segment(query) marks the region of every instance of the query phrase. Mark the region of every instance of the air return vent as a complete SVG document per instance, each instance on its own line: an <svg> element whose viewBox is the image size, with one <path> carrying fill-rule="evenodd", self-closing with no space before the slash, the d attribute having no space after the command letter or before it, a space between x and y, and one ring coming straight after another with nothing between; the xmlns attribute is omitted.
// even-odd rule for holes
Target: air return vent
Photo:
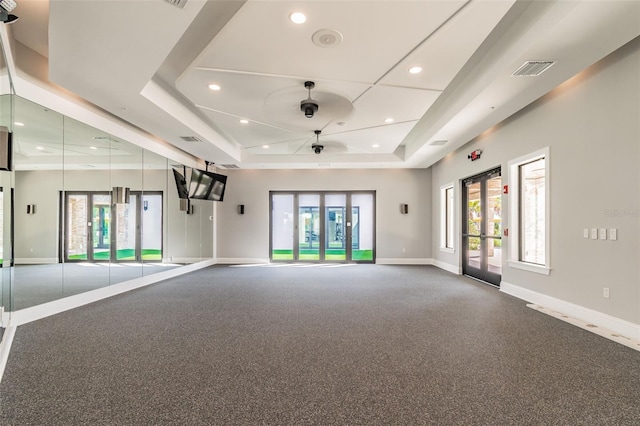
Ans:
<svg viewBox="0 0 640 426"><path fill-rule="evenodd" d="M188 0L164 0L171 4L177 7L182 9L186 5L187 1Z"/></svg>
<svg viewBox="0 0 640 426"><path fill-rule="evenodd" d="M556 62L553 61L527 61L514 72L511 76L538 76L550 67Z"/></svg>
<svg viewBox="0 0 640 426"><path fill-rule="evenodd" d="M186 142L203 142L205 141L196 136L181 136L180 138Z"/></svg>
<svg viewBox="0 0 640 426"><path fill-rule="evenodd" d="M239 169L239 166L238 166L234 164L222 164L218 166L225 168L226 169Z"/></svg>

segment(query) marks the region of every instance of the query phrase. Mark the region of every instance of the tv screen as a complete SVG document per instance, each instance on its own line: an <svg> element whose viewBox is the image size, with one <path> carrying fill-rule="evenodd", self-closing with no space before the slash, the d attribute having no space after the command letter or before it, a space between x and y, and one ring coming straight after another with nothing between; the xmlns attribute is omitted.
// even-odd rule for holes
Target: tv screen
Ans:
<svg viewBox="0 0 640 426"><path fill-rule="evenodd" d="M214 173L193 168L192 171L189 192L189 198L194 199L200 199L216 201L223 201L226 184L227 176Z"/></svg>
<svg viewBox="0 0 640 426"><path fill-rule="evenodd" d="M186 182L185 177L179 172L175 169L172 168L175 180L179 199L189 199L189 193Z"/></svg>

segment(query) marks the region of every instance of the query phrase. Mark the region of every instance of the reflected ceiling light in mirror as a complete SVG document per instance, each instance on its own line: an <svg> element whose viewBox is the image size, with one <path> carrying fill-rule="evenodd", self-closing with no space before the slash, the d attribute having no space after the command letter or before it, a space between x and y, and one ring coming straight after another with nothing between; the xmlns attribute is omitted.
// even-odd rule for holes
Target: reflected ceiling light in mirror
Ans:
<svg viewBox="0 0 640 426"><path fill-rule="evenodd" d="M215 91L220 91L222 87L217 84L209 84L208 87L210 90Z"/></svg>
<svg viewBox="0 0 640 426"><path fill-rule="evenodd" d="M16 126L23 127L24 125L24 123L20 122L14 122L15 127Z"/></svg>
<svg viewBox="0 0 640 426"><path fill-rule="evenodd" d="M306 22L306 15L300 12L293 12L289 15L289 19L292 23L297 24L302 24Z"/></svg>
<svg viewBox="0 0 640 426"><path fill-rule="evenodd" d="M269 147L269 145L263 145L262 148L264 149L268 149Z"/></svg>
<svg viewBox="0 0 640 426"><path fill-rule="evenodd" d="M36 146L36 150L41 150L39 151L44 150L44 147L40 146Z"/></svg>
<svg viewBox="0 0 640 426"><path fill-rule="evenodd" d="M248 124L249 122L249 121L245 119L241 119L240 122L242 124Z"/></svg>
<svg viewBox="0 0 640 426"><path fill-rule="evenodd" d="M383 121L388 124L395 122L394 121L394 119L390 117L388 118L387 118Z"/></svg>
<svg viewBox="0 0 640 426"><path fill-rule="evenodd" d="M98 148L94 146L93 146L88 147L92 150L97 150Z"/></svg>
<svg viewBox="0 0 640 426"><path fill-rule="evenodd" d="M409 69L409 73L413 74L417 74L421 72L422 70L423 69L419 66L414 66Z"/></svg>
<svg viewBox="0 0 640 426"><path fill-rule="evenodd" d="M379 146L379 144L373 144L372 147L374 148L378 148Z"/></svg>

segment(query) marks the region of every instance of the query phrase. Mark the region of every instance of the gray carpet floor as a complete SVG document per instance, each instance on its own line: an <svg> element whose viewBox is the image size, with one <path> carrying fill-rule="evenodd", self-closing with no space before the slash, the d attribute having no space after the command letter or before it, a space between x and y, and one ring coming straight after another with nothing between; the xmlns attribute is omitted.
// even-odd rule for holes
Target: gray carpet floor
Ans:
<svg viewBox="0 0 640 426"><path fill-rule="evenodd" d="M524 302L498 292L495 288L427 266L358 265L341 267L211 267L19 327L0 389L0 424L15 425L634 425L640 424L640 353L525 307Z"/></svg>

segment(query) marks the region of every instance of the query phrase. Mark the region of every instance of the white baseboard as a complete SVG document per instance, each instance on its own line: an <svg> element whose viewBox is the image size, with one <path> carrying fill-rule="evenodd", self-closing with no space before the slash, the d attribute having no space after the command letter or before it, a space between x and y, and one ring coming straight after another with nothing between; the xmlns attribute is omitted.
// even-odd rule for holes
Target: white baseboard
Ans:
<svg viewBox="0 0 640 426"><path fill-rule="evenodd" d="M217 258L216 261L217 264L264 264L270 262L270 258Z"/></svg>
<svg viewBox="0 0 640 426"><path fill-rule="evenodd" d="M395 264L400 265L432 265L433 259L429 258L377 258L375 262L377 264L387 264L391 265ZM263 264L270 263L270 259L266 258L216 258L216 264Z"/></svg>
<svg viewBox="0 0 640 426"><path fill-rule="evenodd" d="M439 268L457 275L461 275L462 271L461 267L443 262L439 260L435 259L433 261L433 265Z"/></svg>
<svg viewBox="0 0 640 426"><path fill-rule="evenodd" d="M640 325L597 311L559 299L540 293L503 281L500 286L500 291L534 304L530 307L610 339L623 343L628 340L632 345L627 345L640 351ZM620 342L619 337L623 338Z"/></svg>
<svg viewBox="0 0 640 426"><path fill-rule="evenodd" d="M24 264L22 265L33 264L55 264L59 263L58 259L56 258L15 258L13 262L17 265Z"/></svg>
<svg viewBox="0 0 640 426"><path fill-rule="evenodd" d="M375 261L376 264L387 265L433 265L433 259L429 258L381 258L377 257Z"/></svg>
<svg viewBox="0 0 640 426"><path fill-rule="evenodd" d="M167 279L210 266L216 262L212 259L208 259L200 262L156 273L132 280L89 291L20 310L11 313L9 323L10 327L15 327L66 311L101 300L135 289L140 288Z"/></svg>
<svg viewBox="0 0 640 426"><path fill-rule="evenodd" d="M179 257L178 257L170 257L169 260L165 261L165 263L189 264L193 264L198 263L204 261L210 260L211 258L186 257L183 258Z"/></svg>

